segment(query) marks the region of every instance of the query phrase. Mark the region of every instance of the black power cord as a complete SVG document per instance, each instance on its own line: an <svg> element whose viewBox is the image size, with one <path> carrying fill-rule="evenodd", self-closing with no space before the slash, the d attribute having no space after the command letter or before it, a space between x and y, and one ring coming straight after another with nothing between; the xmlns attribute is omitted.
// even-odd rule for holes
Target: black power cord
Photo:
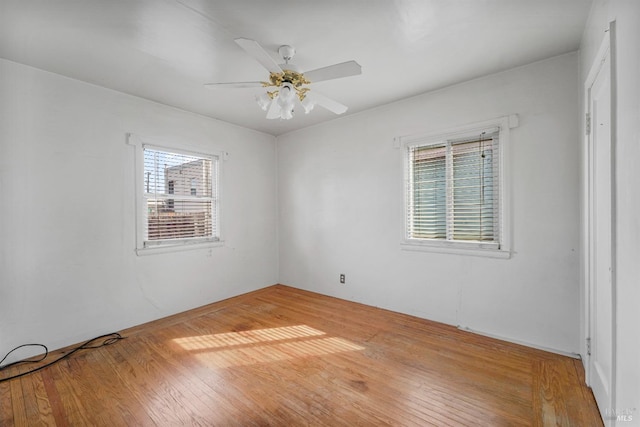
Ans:
<svg viewBox="0 0 640 427"><path fill-rule="evenodd" d="M12 366L24 363L37 363L46 359L49 353L47 347L42 344L23 344L9 351L0 361L0 371ZM60 357L50 362L43 365L16 375L4 378L0 378L0 383L21 377L41 370L69 357L73 354L84 349L94 349L110 345L125 338L118 333L110 333L90 339L80 346L74 348ZM29 359L15 362L2 366L2 363L11 353L20 348L30 346L36 346L43 347L45 351L44 355L41 358L34 360ZM91 344L99 340L103 339L102 343L95 345Z"/></svg>

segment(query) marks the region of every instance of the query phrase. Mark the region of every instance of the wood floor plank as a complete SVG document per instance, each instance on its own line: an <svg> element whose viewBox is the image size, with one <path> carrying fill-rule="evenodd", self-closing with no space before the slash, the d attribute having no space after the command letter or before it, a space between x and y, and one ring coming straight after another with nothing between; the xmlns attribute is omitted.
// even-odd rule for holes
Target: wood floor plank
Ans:
<svg viewBox="0 0 640 427"><path fill-rule="evenodd" d="M30 425L38 425L53 426L57 425L53 412L49 397L42 377L40 373L33 373L35 374L25 376L20 379L23 389L23 394L25 398L25 402L28 421Z"/></svg>
<svg viewBox="0 0 640 427"><path fill-rule="evenodd" d="M12 396L12 403L13 423L18 426L24 426L28 425L27 413L22 387L19 379L10 382L10 389Z"/></svg>
<svg viewBox="0 0 640 427"><path fill-rule="evenodd" d="M47 388L55 387L56 393L54 399L50 399L54 415L58 414L57 419L64 419L68 424L83 425L90 425L93 421L90 416L90 412L91 408L86 408L82 406L80 396L74 390L73 384L63 372L68 369L68 365L66 361L62 361L42 371L42 376L45 382Z"/></svg>
<svg viewBox="0 0 640 427"><path fill-rule="evenodd" d="M122 331L126 339L95 350L84 350L38 374L0 384L0 426L53 425L119 425L322 426L385 425L404 426L557 426L602 426L591 391L585 386L581 362L570 358L469 333L451 326L288 287L277 285Z"/></svg>
<svg viewBox="0 0 640 427"><path fill-rule="evenodd" d="M12 398L11 387L8 382L2 382L0 385L0 426L5 426L10 427L14 425L13 406L13 402Z"/></svg>
<svg viewBox="0 0 640 427"><path fill-rule="evenodd" d="M40 377L46 393L46 397L51 408L52 414L54 421L53 425L63 427L69 426L65 411L63 409L63 403L55 383L51 374L51 369L46 369L40 372Z"/></svg>

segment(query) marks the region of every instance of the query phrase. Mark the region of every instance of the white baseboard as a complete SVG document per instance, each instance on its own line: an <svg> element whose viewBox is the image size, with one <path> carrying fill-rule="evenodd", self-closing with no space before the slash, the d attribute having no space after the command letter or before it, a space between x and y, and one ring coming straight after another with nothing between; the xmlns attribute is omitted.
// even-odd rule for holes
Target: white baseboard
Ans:
<svg viewBox="0 0 640 427"><path fill-rule="evenodd" d="M517 340L510 338L494 334L484 332L476 330L461 325L457 325L458 329L480 335L504 341L525 346L528 347L561 355L569 357L576 359L581 359L580 354L576 353L567 352L562 350L546 347L534 344L524 341Z"/></svg>

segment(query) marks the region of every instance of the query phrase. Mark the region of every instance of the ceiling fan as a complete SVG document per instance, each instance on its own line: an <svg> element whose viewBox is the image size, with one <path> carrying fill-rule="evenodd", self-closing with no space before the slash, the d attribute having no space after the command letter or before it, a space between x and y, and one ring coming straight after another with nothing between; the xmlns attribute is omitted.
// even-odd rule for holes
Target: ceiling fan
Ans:
<svg viewBox="0 0 640 427"><path fill-rule="evenodd" d="M319 105L336 114L341 114L348 110L346 106L314 91L308 87L311 83L361 74L361 66L354 60L308 71L303 73L297 66L289 63L295 53L295 49L287 44L279 47L278 52L284 60L284 64L277 64L258 42L244 38L239 38L234 41L270 72L268 81L217 83L204 84L209 88L247 88L262 87L267 88L266 92L256 97L257 104L267 113L266 119L292 119L295 105L299 103L307 114L313 109L315 105Z"/></svg>

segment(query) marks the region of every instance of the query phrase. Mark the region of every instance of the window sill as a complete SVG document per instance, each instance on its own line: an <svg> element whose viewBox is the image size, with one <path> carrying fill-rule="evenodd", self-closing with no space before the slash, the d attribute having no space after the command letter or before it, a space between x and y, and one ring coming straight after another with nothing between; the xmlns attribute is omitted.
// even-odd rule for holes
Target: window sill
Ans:
<svg viewBox="0 0 640 427"><path fill-rule="evenodd" d="M509 250L486 247L481 247L480 244L469 244L457 242L433 241L413 241L407 240L401 243L401 249L408 251L428 252L483 257L489 258L508 259L512 256Z"/></svg>
<svg viewBox="0 0 640 427"><path fill-rule="evenodd" d="M183 251L202 249L207 249L216 247L220 247L224 245L224 241L216 240L217 241L212 241L193 243L183 243L160 245L140 248L136 248L136 253L138 256L142 256Z"/></svg>

